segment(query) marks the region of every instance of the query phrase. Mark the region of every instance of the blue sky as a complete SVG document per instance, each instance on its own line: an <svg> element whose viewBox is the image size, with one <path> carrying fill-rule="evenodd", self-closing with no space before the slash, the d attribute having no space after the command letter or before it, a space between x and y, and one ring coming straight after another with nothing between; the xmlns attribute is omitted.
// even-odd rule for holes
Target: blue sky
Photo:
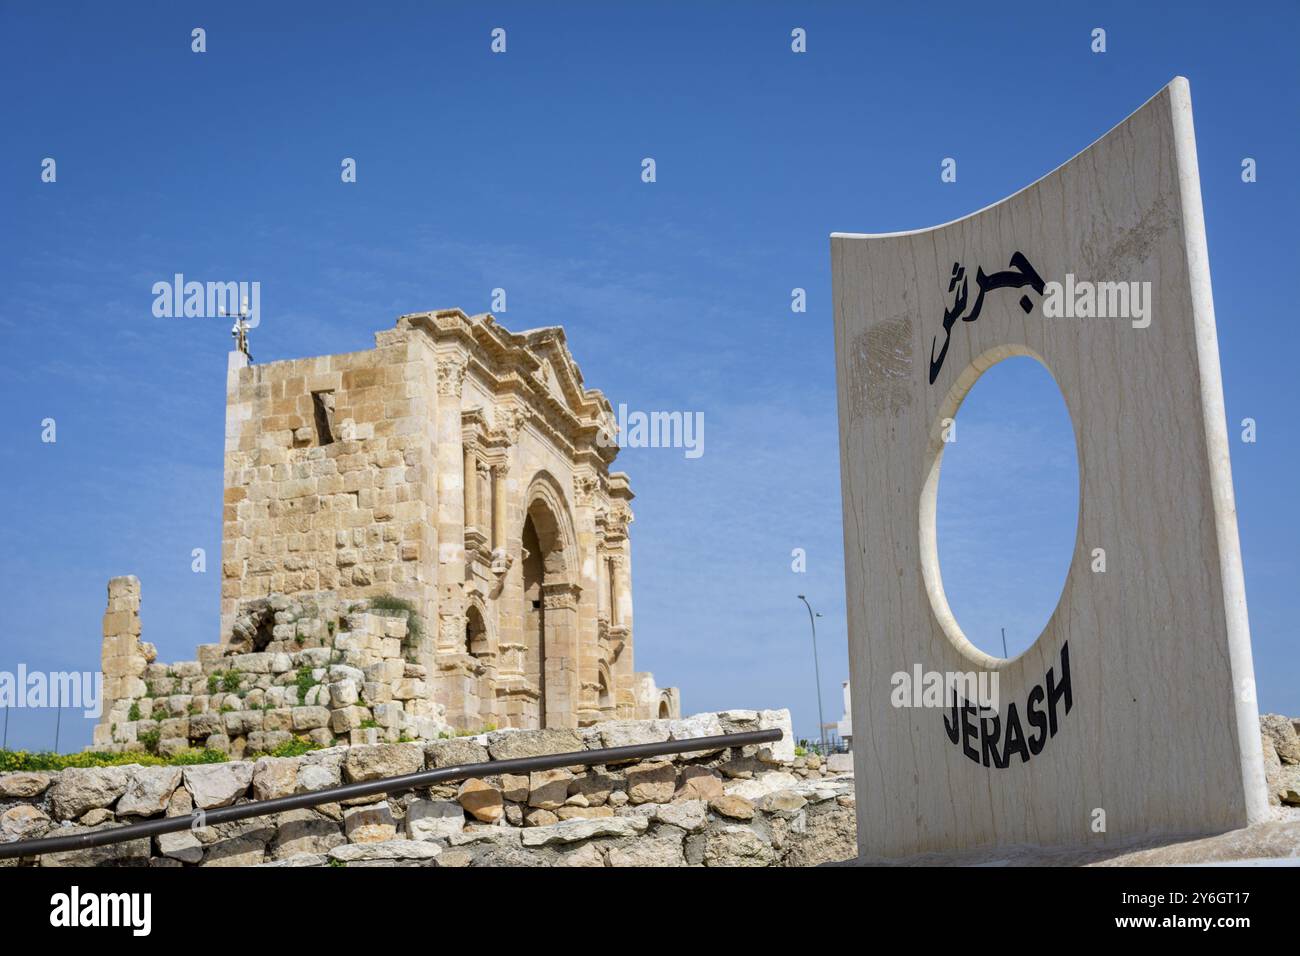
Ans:
<svg viewBox="0 0 1300 956"><path fill-rule="evenodd" d="M1294 288L1297 136L1296 5L1102 5L633 4L0 4L3 145L0 149L0 330L4 337L0 447L8 514L0 556L7 620L0 637L0 669L95 669L107 578L133 572L143 581L145 636L171 661L217 635L226 322L152 317L152 283L173 276L261 281L263 310L252 353L260 361L363 349L401 313L449 305L485 312L494 286L508 289L507 327L563 324L588 382L632 408L704 411L707 453L693 461L670 449L627 449L619 459L638 494L633 528L637 665L682 688L686 709L791 706L800 735L816 734L816 696L802 591L817 607L826 719L839 717L839 683L847 674L828 233L912 229L951 220L1000 199L1069 159L1180 73L1191 79L1229 422L1256 417L1260 440L1232 451L1261 707L1300 715L1300 659L1295 646L1297 556ZM970 448L945 460L940 505L945 587L967 632L1027 644L1056 601L1074 525L1073 454L1059 394L1031 367L1010 367L982 381L958 419ZM970 488L983 473L1002 475L1000 509L1026 508L1041 536L988 540ZM53 714L13 711L9 745L51 746ZM65 713L62 749L89 742L89 723ZM807 29L808 54L790 53L791 28ZM506 28L508 53L489 53L489 31ZM357 159L358 183L340 183L341 158ZM958 159L958 182L940 183L939 162ZM209 52L191 53L190 30L205 27ZM1107 53L1090 53L1090 30L1107 29ZM790 312L791 288L807 289L808 312ZM1259 182L1240 182L1244 156L1258 160ZM208 574L190 572L194 547L207 548ZM39 441L44 417L57 419L58 443ZM57 183L40 182L42 158L57 159ZM807 573L790 571L794 547L807 549ZM645 156L657 160L657 183L640 182Z"/></svg>

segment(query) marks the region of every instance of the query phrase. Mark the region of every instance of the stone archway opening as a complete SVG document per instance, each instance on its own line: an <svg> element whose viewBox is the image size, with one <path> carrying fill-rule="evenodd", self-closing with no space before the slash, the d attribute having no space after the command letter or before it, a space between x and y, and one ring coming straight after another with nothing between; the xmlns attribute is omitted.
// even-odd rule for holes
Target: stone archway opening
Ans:
<svg viewBox="0 0 1300 956"><path fill-rule="evenodd" d="M598 679L598 706L602 719L607 719L613 716L614 710L614 700L608 675L602 666Z"/></svg>
<svg viewBox="0 0 1300 956"><path fill-rule="evenodd" d="M577 726L577 587L571 582L573 572L568 555L567 515L556 513L561 506L542 493L531 497L526 511L521 540L522 547L524 666L525 678L537 693L535 725L539 727Z"/></svg>
<svg viewBox="0 0 1300 956"><path fill-rule="evenodd" d="M522 541L524 559L522 563L524 602L523 608L525 656L524 669L525 677L539 695L535 720L538 727L545 727L545 709L541 702L545 701L545 614L542 589L545 577L543 557L539 538L533 519L529 516L525 519Z"/></svg>
<svg viewBox="0 0 1300 956"><path fill-rule="evenodd" d="M480 659L489 651L487 628L482 613L476 605L469 605L466 614L465 643L464 652Z"/></svg>

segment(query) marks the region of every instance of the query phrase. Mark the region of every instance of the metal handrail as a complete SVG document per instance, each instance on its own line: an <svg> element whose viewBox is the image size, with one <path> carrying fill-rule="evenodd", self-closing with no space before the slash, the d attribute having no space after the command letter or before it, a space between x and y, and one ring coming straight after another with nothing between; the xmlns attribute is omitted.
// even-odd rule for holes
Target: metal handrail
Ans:
<svg viewBox="0 0 1300 956"><path fill-rule="evenodd" d="M153 836L335 802L403 791L472 777L519 773L573 766L590 766L685 752L710 751L780 740L783 735L781 729L771 729L601 749L458 765L404 775L342 785L322 790L207 810L197 810L189 814L72 835L37 838L0 844L0 859L26 857L113 844Z"/></svg>

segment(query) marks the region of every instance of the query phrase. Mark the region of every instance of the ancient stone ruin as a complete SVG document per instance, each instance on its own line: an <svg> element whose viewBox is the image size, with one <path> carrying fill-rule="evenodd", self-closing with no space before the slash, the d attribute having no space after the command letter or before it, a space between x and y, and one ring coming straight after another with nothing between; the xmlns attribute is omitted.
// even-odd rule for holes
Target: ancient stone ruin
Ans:
<svg viewBox="0 0 1300 956"><path fill-rule="evenodd" d="M618 451L611 405L600 391L586 388L559 326L512 334L489 316L452 309L403 316L366 351L253 365L243 350L231 352L227 380L220 643L201 647L196 660L166 666L140 637L140 583L129 576L111 581L104 630L105 713L94 737L95 749L131 749L146 741L166 750L199 744L236 753L272 749L284 734L307 735L322 743L433 738L452 729L582 727L613 719L677 718L679 693L634 670L630 548L631 492L627 475L610 469Z"/></svg>

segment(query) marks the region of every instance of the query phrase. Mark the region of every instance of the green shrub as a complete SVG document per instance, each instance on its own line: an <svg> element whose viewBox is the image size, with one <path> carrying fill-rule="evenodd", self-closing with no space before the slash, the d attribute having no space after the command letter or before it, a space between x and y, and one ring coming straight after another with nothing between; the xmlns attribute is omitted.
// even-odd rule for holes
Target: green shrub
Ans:
<svg viewBox="0 0 1300 956"><path fill-rule="evenodd" d="M298 757L315 750L321 749L322 745L316 743L305 737L295 737L283 743L268 751L263 751L247 754L243 759L248 760L263 756L274 757Z"/></svg>
<svg viewBox="0 0 1300 956"><path fill-rule="evenodd" d="M131 706L128 713L128 721L138 721L141 717L138 701L134 701Z"/></svg>
<svg viewBox="0 0 1300 956"><path fill-rule="evenodd" d="M236 670L230 670L225 673L222 679L222 687L226 692L231 693L238 691L240 686L241 676Z"/></svg>
<svg viewBox="0 0 1300 956"><path fill-rule="evenodd" d="M223 762L229 758L219 751L190 749L168 757L156 755L157 731L141 735L143 744L150 745L144 738L152 738L152 750L118 753L110 753L94 751L69 754L0 750L0 772L29 771L55 771L73 768L84 768L138 764L148 766L177 766Z"/></svg>
<svg viewBox="0 0 1300 956"><path fill-rule="evenodd" d="M312 667L305 665L298 669L295 683L298 693L298 704L305 703L305 698L308 691L312 687L318 683L312 676Z"/></svg>

